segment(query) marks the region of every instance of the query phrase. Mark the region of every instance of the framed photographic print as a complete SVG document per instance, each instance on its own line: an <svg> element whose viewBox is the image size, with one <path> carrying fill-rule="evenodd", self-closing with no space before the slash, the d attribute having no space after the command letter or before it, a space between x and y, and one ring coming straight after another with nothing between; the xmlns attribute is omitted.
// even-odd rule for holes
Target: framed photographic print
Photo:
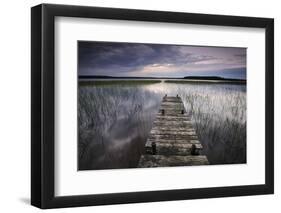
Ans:
<svg viewBox="0 0 281 213"><path fill-rule="evenodd" d="M31 199L32 205L42 208L51 208L145 202L267 194L274 193L274 20L269 18L246 17L108 8L43 4L31 8L31 43L32 57L31 70L32 81Z"/></svg>

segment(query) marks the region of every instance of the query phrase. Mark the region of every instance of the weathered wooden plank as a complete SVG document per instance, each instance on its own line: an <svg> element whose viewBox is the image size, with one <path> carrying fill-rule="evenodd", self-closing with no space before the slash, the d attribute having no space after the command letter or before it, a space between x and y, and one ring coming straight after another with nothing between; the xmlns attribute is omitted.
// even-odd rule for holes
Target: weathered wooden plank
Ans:
<svg viewBox="0 0 281 213"><path fill-rule="evenodd" d="M180 127L189 128L193 128L192 123L187 121L177 121L169 120L171 121L167 120L169 121L162 120L164 121L157 121L153 122L153 127L155 126L160 127L164 127L162 128L169 126L176 128Z"/></svg>
<svg viewBox="0 0 281 213"><path fill-rule="evenodd" d="M167 108L176 107L180 108L184 108L184 104L177 102L165 102L161 104L160 107Z"/></svg>
<svg viewBox="0 0 281 213"><path fill-rule="evenodd" d="M160 108L167 109L174 109L172 108L177 109L184 109L184 108L183 104L175 104L171 105L161 105Z"/></svg>
<svg viewBox="0 0 281 213"><path fill-rule="evenodd" d="M167 139L157 139L149 138L146 143L150 143L151 144L152 142L165 143L170 143L185 144L201 144L199 140L194 139L190 140L183 140Z"/></svg>
<svg viewBox="0 0 281 213"><path fill-rule="evenodd" d="M162 166L160 167L170 166L168 167L175 166L184 166L203 165L208 165L209 163L206 157L201 155L195 156L189 155L185 156L171 155L173 156L155 155L142 155L139 162L139 167L146 168L153 167L157 167Z"/></svg>
<svg viewBox="0 0 281 213"><path fill-rule="evenodd" d="M161 129L165 130L170 128L168 127L172 127L169 129L173 130L171 129L179 129L186 128L190 129L188 128L193 128L191 124L171 124L173 125L169 124L166 124L160 125L160 123L156 123L156 125L153 125L153 129Z"/></svg>
<svg viewBox="0 0 281 213"><path fill-rule="evenodd" d="M163 100L163 103L171 102L178 103L183 103L178 99L165 99L167 100Z"/></svg>
<svg viewBox="0 0 281 213"><path fill-rule="evenodd" d="M184 143L178 144L180 143L161 143L157 142L153 144L156 146L156 151L157 152L153 153L153 149L152 144L146 143L145 148L146 155L147 154L168 155L184 155L182 156L188 155L192 155L196 153L199 153L199 150L203 150L201 149L203 148L201 144L196 144Z"/></svg>
<svg viewBox="0 0 281 213"><path fill-rule="evenodd" d="M150 139L161 140L161 139L182 140L198 140L198 136L196 135L151 135L147 138Z"/></svg>
<svg viewBox="0 0 281 213"><path fill-rule="evenodd" d="M166 127L160 126L154 126L151 130L151 131L155 131L168 132L183 132L185 129L185 127L180 127L176 128L172 127L174 128L169 128L167 125ZM188 129L187 133L188 132L193 132L196 130L192 129Z"/></svg>
<svg viewBox="0 0 281 213"><path fill-rule="evenodd" d="M179 113L174 115L168 115L164 113L163 115L162 112L158 112L156 116L157 116L156 119L158 119L159 117L159 119L167 117L168 118L189 118L190 120L190 118L189 115L188 117L186 113L184 114Z"/></svg>
<svg viewBox="0 0 281 213"><path fill-rule="evenodd" d="M169 108L164 108L160 107L159 112L158 114L165 115L168 113L172 113L176 115L184 115L186 112L185 113L184 109L180 108L173 108L175 109ZM163 111L164 109L164 113ZM183 110L183 114L182 112Z"/></svg>
<svg viewBox="0 0 281 213"><path fill-rule="evenodd" d="M181 98L179 97L175 97L169 96L171 97L166 97L162 99L162 102L165 102L169 101L170 102L177 101L182 103Z"/></svg>
<svg viewBox="0 0 281 213"><path fill-rule="evenodd" d="M171 110L169 111L176 110L184 110L184 106L177 106L179 105L173 106L162 106L161 104L160 109L161 111L162 109L165 110Z"/></svg>
<svg viewBox="0 0 281 213"><path fill-rule="evenodd" d="M161 105L164 104L162 105L168 104L166 105L171 104L183 104L182 100L180 99L175 98L177 99L170 98L166 98L168 99L162 99L162 101Z"/></svg>
<svg viewBox="0 0 281 213"><path fill-rule="evenodd" d="M156 119L181 119L179 118L185 119L190 121L190 117L185 114L177 113L179 114L172 115L168 115L164 113L163 115L162 112L160 112L156 115Z"/></svg>
<svg viewBox="0 0 281 213"><path fill-rule="evenodd" d="M193 144L191 143L176 143L178 142L171 143L155 142L156 146L158 147L162 146L169 147L176 147L180 148L191 149ZM202 145L199 143L195 143L194 146L195 144L195 148L200 149L202 149ZM151 147L151 141L147 142L145 146L147 147Z"/></svg>
<svg viewBox="0 0 281 213"><path fill-rule="evenodd" d="M174 120L178 121L176 120L180 121L182 120L191 122L190 119L191 118L185 115L184 117L182 114L180 114L168 115L167 113L163 115L162 113L158 113L156 116L156 120L154 121L169 120Z"/></svg>
<svg viewBox="0 0 281 213"><path fill-rule="evenodd" d="M184 104L181 102L162 102L161 106L166 107L170 107L175 106L184 107Z"/></svg>
<svg viewBox="0 0 281 213"><path fill-rule="evenodd" d="M172 130L173 131L168 130L164 130L152 129L151 132L151 134L156 135L174 135L172 136L177 135L183 136L186 135L192 135L190 136L196 135L196 133L194 129L189 129L188 131L184 131Z"/></svg>
<svg viewBox="0 0 281 213"><path fill-rule="evenodd" d="M155 154L160 155L164 155L168 156L173 155L180 155L185 156L190 155L194 155L195 151L197 153L202 149L202 145L196 145L192 146L192 144L184 144L187 146L181 146L178 144L162 144L156 143L156 150ZM145 146L145 150L146 154L154 154L152 146Z"/></svg>
<svg viewBox="0 0 281 213"><path fill-rule="evenodd" d="M142 155L139 163L139 167L152 167L175 166L198 165L207 165L208 163L206 156L198 155L200 150L203 148L193 127L190 117L186 113L184 106L180 97L171 97L165 96L162 101L159 111L154 122L148 138L145 145L146 154Z"/></svg>
<svg viewBox="0 0 281 213"><path fill-rule="evenodd" d="M161 104L162 105L174 105L178 104L179 105L183 105L183 102L179 99L174 99L171 101L170 102L167 98L166 100L163 100Z"/></svg>
<svg viewBox="0 0 281 213"><path fill-rule="evenodd" d="M168 126L166 125L175 126L184 126L182 127L192 126L192 123L189 121L183 120L185 119L179 120L168 120L162 119L164 120L154 121L153 123L154 125L163 126Z"/></svg>
<svg viewBox="0 0 281 213"><path fill-rule="evenodd" d="M165 96L167 97L163 97L163 101L166 100L181 100L181 99L178 95L177 97L173 96Z"/></svg>
<svg viewBox="0 0 281 213"><path fill-rule="evenodd" d="M165 115L169 116L182 117L183 117L182 115L186 113L181 111L183 110L173 110L175 111L170 110L166 110L165 112L160 111L157 115L160 116L164 116L162 115L167 116Z"/></svg>
<svg viewBox="0 0 281 213"><path fill-rule="evenodd" d="M180 124L186 124L184 125L188 124L192 126L193 126L192 122L186 118L180 118L182 117L177 118L173 116L174 117L168 118L156 118L156 120L152 123L164 125L167 124L171 125L170 124L174 125L175 123L175 125Z"/></svg>

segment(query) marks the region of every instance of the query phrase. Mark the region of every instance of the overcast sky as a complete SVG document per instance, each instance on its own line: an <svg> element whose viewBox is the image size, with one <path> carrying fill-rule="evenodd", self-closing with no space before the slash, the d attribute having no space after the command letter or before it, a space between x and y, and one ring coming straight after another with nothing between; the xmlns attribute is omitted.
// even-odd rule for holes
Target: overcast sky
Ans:
<svg viewBox="0 0 281 213"><path fill-rule="evenodd" d="M79 75L95 75L118 76L143 77L179 77L199 75L217 76L233 78L246 78L246 48L205 47L199 46L175 45L124 43L102 42L85 42L80 41L78 44L78 69Z"/></svg>

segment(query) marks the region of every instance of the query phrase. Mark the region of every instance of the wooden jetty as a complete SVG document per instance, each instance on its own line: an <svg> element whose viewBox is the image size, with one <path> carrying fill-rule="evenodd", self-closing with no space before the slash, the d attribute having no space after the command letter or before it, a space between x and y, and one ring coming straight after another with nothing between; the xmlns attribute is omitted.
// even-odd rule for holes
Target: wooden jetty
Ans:
<svg viewBox="0 0 281 213"><path fill-rule="evenodd" d="M204 155L200 155L200 151L203 147L199 141L190 119L186 114L182 100L179 96L173 97L165 95L163 98L161 106L148 138L145 145L145 153L141 157L138 166L143 168L152 167L180 166L201 165L205 165L209 164L207 157Z"/></svg>

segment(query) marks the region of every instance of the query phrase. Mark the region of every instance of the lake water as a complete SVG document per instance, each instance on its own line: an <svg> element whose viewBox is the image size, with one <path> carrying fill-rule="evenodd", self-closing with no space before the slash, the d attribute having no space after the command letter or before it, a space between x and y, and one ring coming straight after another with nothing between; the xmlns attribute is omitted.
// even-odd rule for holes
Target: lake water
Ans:
<svg viewBox="0 0 281 213"><path fill-rule="evenodd" d="M140 157L144 150L144 146L162 99L163 95L174 96L179 95L183 101L187 112L191 117L194 127L203 146L202 154L206 155L211 165L212 164L246 163L246 84L198 83L166 83L162 80L160 83L108 84L79 84L79 96L78 119L79 130L78 153L79 170L100 169L133 168L137 166Z"/></svg>

